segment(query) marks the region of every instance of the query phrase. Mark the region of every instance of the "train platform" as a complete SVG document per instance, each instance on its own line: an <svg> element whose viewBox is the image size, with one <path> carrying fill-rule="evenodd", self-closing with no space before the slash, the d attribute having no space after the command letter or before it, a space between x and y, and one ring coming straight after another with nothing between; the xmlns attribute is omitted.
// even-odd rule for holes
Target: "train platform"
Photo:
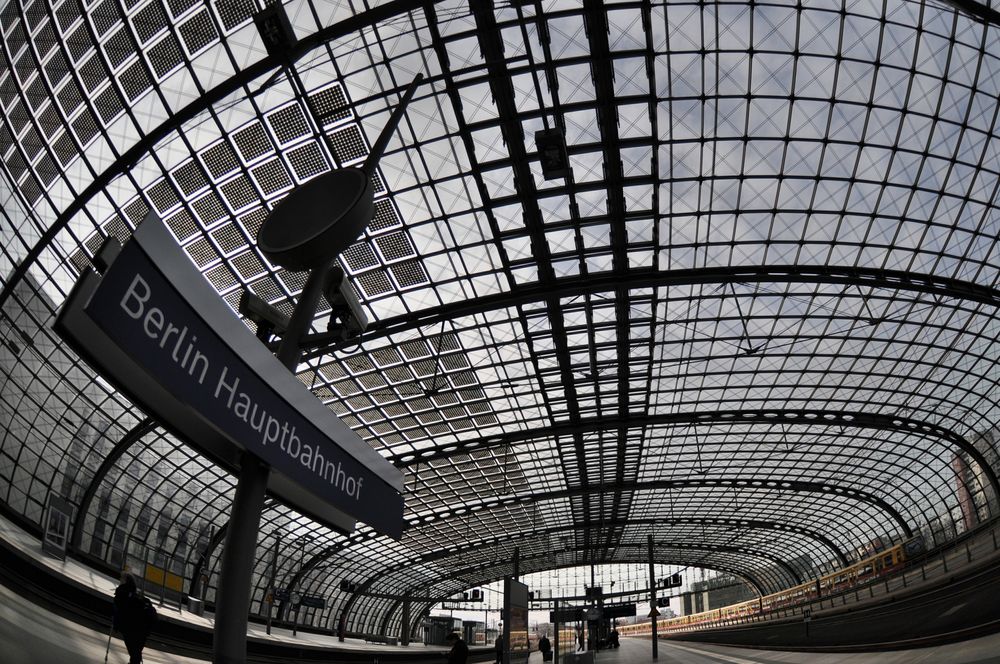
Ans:
<svg viewBox="0 0 1000 664"><path fill-rule="evenodd" d="M128 658L121 640L115 636L109 643L107 633L88 628L54 614L0 584L0 641L4 644L3 661L7 664L73 664L102 661L107 650L109 664L127 664ZM655 664L996 664L1000 659L1000 634L959 643L930 648L873 653L799 653L737 648L661 640L658 645L659 656ZM595 664L653 664L649 640L622 639L620 649L595 652ZM162 652L148 646L143 653L146 664L191 664L210 660ZM528 664L542 664L538 652L531 654ZM349 640L346 646L373 648L370 644L353 643ZM285 638L289 635L276 634L274 638Z"/></svg>
<svg viewBox="0 0 1000 664"><path fill-rule="evenodd" d="M866 653L829 653L772 651L660 640L658 646L658 660L652 660L649 640L622 639L620 649L595 653L595 664L964 664L997 664L1000 660L1000 633L987 637L936 647L888 652Z"/></svg>
<svg viewBox="0 0 1000 664"><path fill-rule="evenodd" d="M2 643L10 644L13 649L0 658L6 664L17 662L79 662L80 647L90 650L95 638L101 642L101 657L107 641L107 632L102 634L52 613L1 584L3 603ZM72 559L59 560L44 553L38 539L5 517L0 516L0 544L9 552L26 559L42 573L55 576L85 592L111 600L118 580ZM447 648L440 646L427 646L418 642L405 646L374 644L358 638L348 638L341 642L334 636L300 630L295 636L290 629L275 626L268 635L265 626L251 622L248 627L248 640L290 646L358 652L379 652L387 655L424 652L429 655L446 652ZM151 597L158 612L158 621L202 629L209 633L213 630L214 620L211 611L199 616L168 602L160 605L156 597ZM50 640L52 644L53 659L17 659L22 648L27 654L36 654ZM162 654L166 659L158 660L154 649L150 649L149 662L180 662L201 660L188 660L175 653ZM59 659L61 650L66 650L71 659ZM20 611L31 618L19 618L15 611ZM32 628L19 636L19 629ZM27 632L33 630L32 638L28 638Z"/></svg>

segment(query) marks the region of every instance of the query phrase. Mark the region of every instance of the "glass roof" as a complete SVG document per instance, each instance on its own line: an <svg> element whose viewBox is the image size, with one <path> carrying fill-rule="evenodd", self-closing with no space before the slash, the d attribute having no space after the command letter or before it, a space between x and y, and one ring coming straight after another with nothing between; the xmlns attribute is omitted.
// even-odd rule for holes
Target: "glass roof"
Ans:
<svg viewBox="0 0 1000 664"><path fill-rule="evenodd" d="M347 537L272 500L263 513L252 610L259 612L274 558L279 580L332 600L305 621L328 627L346 606L349 630L371 633L399 623L401 594L433 601L509 574L515 545L524 571L645 560L646 537L653 534L657 562L734 573L767 593L846 563L877 546L920 534L939 544L996 513L1000 300L1000 28L938 2L829 0L744 2L471 2L294 0L283 5L300 43L288 68L267 53L253 21L257 0L0 0L0 362L1 370L0 502L6 514L37 530L49 495L64 495L83 510L80 551L107 564L151 550L190 582L204 573L211 602L234 479L155 425L65 348L50 328L55 311L106 235L125 240L149 210L162 217L191 260L233 309L247 290L289 313L306 277L270 264L254 243L266 214L294 187L326 171L361 164L412 77L425 76L377 168L375 217L364 233L339 259L371 323L363 336L307 352L297 375L348 425L405 473L407 533L396 543L363 526ZM548 130L564 136L569 175L547 178L536 134ZM313 331L325 332L330 306L324 302Z"/></svg>

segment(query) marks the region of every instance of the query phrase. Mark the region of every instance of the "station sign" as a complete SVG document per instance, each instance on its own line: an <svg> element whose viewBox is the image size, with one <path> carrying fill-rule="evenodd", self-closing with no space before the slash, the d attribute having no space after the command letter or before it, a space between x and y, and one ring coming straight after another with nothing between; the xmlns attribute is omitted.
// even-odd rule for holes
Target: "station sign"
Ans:
<svg viewBox="0 0 1000 664"><path fill-rule="evenodd" d="M302 594L300 602L302 606L319 609L325 609L326 605L325 598L317 596L303 595Z"/></svg>
<svg viewBox="0 0 1000 664"><path fill-rule="evenodd" d="M403 530L402 474L324 405L257 339L194 267L161 221L151 212L101 276L87 269L71 292L54 327L75 350L105 378L182 439L233 473L243 452L251 452L271 467L268 490L294 508L346 533L358 519L383 534L399 539Z"/></svg>
<svg viewBox="0 0 1000 664"><path fill-rule="evenodd" d="M554 623L566 623L582 621L586 618L586 608L580 607L565 607L554 611L550 611L550 615L549 622Z"/></svg>
<svg viewBox="0 0 1000 664"><path fill-rule="evenodd" d="M634 617L636 614L636 603L619 603L617 604L607 604L603 606L603 616L609 619L623 617Z"/></svg>

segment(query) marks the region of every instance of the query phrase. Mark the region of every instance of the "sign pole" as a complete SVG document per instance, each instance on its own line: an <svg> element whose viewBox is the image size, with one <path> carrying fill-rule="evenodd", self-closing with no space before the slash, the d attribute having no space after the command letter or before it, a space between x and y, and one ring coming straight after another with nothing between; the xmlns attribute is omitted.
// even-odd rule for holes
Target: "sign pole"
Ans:
<svg viewBox="0 0 1000 664"><path fill-rule="evenodd" d="M245 452L241 455L240 470L221 562L214 631L213 662L217 664L245 664L246 658L247 625L250 603L251 579L262 510L270 472L270 468L251 453ZM326 281L329 262L320 269L314 269L310 274L278 349L277 358L294 374L301 355L300 340L311 324Z"/></svg>
<svg viewBox="0 0 1000 664"><path fill-rule="evenodd" d="M501 664L511 664L510 642L512 617L511 614L511 581L513 577L506 577L504 580L504 598L503 605L505 610L502 614L502 657ZM516 570L517 554L517 549L515 546L515 552L514 557Z"/></svg>
<svg viewBox="0 0 1000 664"><path fill-rule="evenodd" d="M272 557L270 569L270 577L267 600L267 615L266 632L269 636L271 633L274 598L276 577L277 559L281 541L281 535L279 532L275 539L275 543L272 552Z"/></svg>
<svg viewBox="0 0 1000 664"><path fill-rule="evenodd" d="M655 578L653 538L651 534L647 534L650 599L650 618L651 624L652 658L654 660L658 659L657 613L657 605Z"/></svg>
<svg viewBox="0 0 1000 664"><path fill-rule="evenodd" d="M400 644L403 646L408 646L410 642L410 636L411 620L410 616L411 610L411 602L408 598L403 600L400 640Z"/></svg>
<svg viewBox="0 0 1000 664"><path fill-rule="evenodd" d="M243 664L246 660L247 625L250 600L250 584L260 520L270 468L248 452L241 454L240 470L222 557L217 595L214 631L214 664Z"/></svg>
<svg viewBox="0 0 1000 664"><path fill-rule="evenodd" d="M554 637L554 659L553 664L559 664L560 642L560 632L559 609L559 601L557 598L553 603L553 613L554 621L553 619Z"/></svg>

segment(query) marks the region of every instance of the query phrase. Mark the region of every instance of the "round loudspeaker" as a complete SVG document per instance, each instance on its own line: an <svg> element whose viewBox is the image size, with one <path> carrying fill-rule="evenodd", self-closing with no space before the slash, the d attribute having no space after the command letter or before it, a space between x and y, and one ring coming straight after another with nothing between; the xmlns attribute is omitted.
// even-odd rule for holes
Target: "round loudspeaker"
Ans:
<svg viewBox="0 0 1000 664"><path fill-rule="evenodd" d="M356 241L373 217L374 211L374 194L370 175L362 169L350 167L331 171L315 178L295 189L280 202L263 223L258 234L258 246L271 262L293 271L301 271L318 267L331 260Z"/></svg>

